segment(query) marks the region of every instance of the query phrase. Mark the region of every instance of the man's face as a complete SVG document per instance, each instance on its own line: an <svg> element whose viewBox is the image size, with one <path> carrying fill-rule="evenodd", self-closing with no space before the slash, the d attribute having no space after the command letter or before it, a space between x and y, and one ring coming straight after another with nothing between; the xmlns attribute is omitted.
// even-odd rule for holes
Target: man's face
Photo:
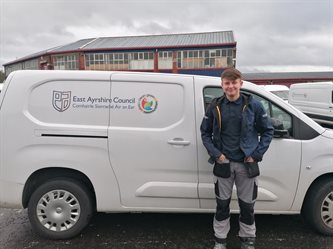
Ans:
<svg viewBox="0 0 333 249"><path fill-rule="evenodd" d="M234 80L232 79L227 78L223 78L221 84L225 94L226 94L226 96L233 99L234 98L238 98L240 94L240 89L243 83L243 81L239 78Z"/></svg>

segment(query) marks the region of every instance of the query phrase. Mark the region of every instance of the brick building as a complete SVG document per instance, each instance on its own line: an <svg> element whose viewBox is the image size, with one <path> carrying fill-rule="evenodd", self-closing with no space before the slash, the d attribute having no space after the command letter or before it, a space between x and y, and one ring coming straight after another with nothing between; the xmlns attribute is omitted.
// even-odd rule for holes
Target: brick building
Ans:
<svg viewBox="0 0 333 249"><path fill-rule="evenodd" d="M81 40L68 44L29 55L11 62L4 64L5 72L6 75L15 70L46 70L109 70L115 71L119 70L132 71L162 72L219 76L225 67L234 67L236 63L236 42L232 31L220 31L216 32L159 35L139 36L111 37L91 38Z"/></svg>

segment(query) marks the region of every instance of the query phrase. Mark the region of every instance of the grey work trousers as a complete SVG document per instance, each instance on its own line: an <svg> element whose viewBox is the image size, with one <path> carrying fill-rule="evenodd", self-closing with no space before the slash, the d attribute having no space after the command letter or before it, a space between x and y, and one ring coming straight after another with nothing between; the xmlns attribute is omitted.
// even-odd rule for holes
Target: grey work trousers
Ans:
<svg viewBox="0 0 333 249"><path fill-rule="evenodd" d="M225 240L230 229L230 207L229 209L234 182L236 186L238 201L240 209L239 224L240 229L239 232L239 237L256 237L256 229L254 217L254 206L258 191L257 182L257 178L248 178L244 164L240 162L230 162L231 174L229 178L214 177L216 199L217 203L216 211L213 224L216 241Z"/></svg>

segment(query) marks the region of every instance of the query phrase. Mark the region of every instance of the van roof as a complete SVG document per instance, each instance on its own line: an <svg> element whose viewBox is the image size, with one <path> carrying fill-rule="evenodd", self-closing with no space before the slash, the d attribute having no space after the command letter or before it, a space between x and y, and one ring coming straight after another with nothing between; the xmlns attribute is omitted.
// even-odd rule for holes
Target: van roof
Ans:
<svg viewBox="0 0 333 249"><path fill-rule="evenodd" d="M300 83L296 83L291 85L290 88L299 88L308 87L306 88L311 87L309 88L316 87L322 87L327 86L325 87L329 86L333 87L333 81L328 81L330 82L316 82Z"/></svg>
<svg viewBox="0 0 333 249"><path fill-rule="evenodd" d="M289 90L289 88L287 86L283 85L264 85L264 89L268 91L276 91Z"/></svg>

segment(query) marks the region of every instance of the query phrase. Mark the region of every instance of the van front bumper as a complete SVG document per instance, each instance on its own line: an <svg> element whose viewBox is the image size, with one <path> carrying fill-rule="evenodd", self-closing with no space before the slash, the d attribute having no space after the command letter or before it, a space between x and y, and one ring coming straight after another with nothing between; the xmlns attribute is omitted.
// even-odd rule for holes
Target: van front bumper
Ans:
<svg viewBox="0 0 333 249"><path fill-rule="evenodd" d="M18 183L6 181L0 179L0 207L5 208L23 208L22 203L22 196L24 185Z"/></svg>

